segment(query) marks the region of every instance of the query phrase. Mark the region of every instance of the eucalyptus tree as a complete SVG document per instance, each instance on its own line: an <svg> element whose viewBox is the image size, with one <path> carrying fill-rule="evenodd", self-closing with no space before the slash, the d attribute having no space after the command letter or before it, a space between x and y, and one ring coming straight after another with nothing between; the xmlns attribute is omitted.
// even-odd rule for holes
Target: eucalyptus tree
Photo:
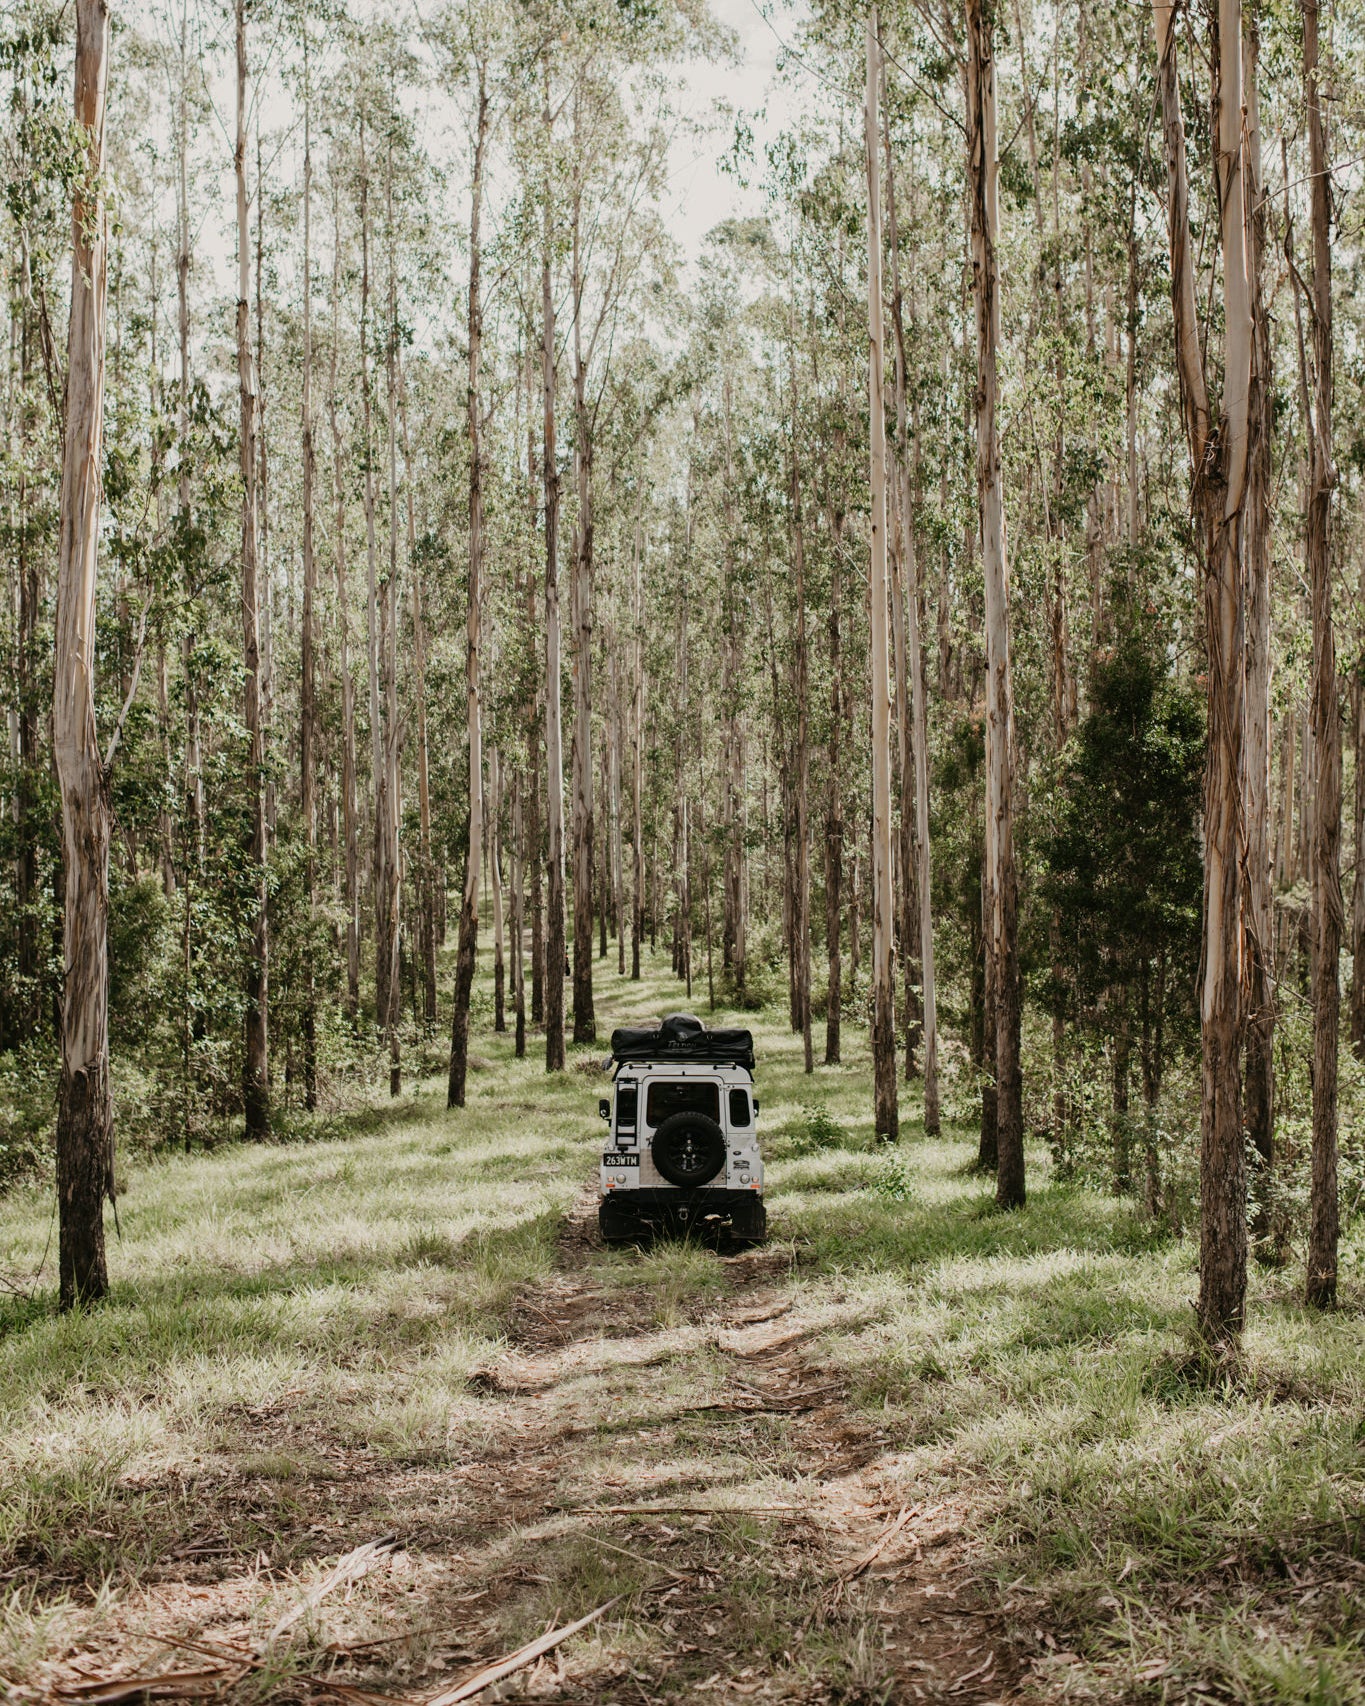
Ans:
<svg viewBox="0 0 1365 1706"><path fill-rule="evenodd" d="M480 673L482 580L484 555L483 465L480 376L483 305L481 267L481 228L485 158L490 120L487 54L476 47L473 53L473 154L470 197L466 415L469 451L469 559L466 628L466 693L468 748L469 825L463 898L459 924L447 1106L464 1106L467 1073L469 1009L477 941L480 873L483 837L483 787L482 712Z"/></svg>
<svg viewBox="0 0 1365 1706"><path fill-rule="evenodd" d="M1221 420L1212 418L1197 317L1184 126L1177 69L1174 9L1155 0L1156 45L1168 183L1168 221L1177 372L1203 560L1208 692L1208 754L1205 793L1205 916L1201 1005L1202 1086L1201 1121L1200 1325L1211 1344L1226 1348L1242 1331L1246 1284L1246 1170L1241 1123L1240 1045L1242 1036L1241 887L1238 840L1241 809L1244 713L1242 526L1247 478L1252 333L1242 166L1242 53L1240 0L1220 0L1212 45L1215 72L1213 152L1221 220L1225 323Z"/></svg>
<svg viewBox="0 0 1365 1706"><path fill-rule="evenodd" d="M1000 462L998 364L1001 328L995 54L991 15L979 0L967 0L967 166L972 277L977 336L976 449L986 633L987 895L987 952L991 955L995 989L997 1200L1002 1207L1021 1206L1025 1198L1023 1109L1020 1055L1021 1000L1014 834L1015 729L1009 629L1004 503Z"/></svg>
<svg viewBox="0 0 1365 1706"><path fill-rule="evenodd" d="M260 539L259 488L260 453L257 375L251 335L251 246L247 156L249 62L246 0L234 0L236 124L233 160L236 192L237 277L236 344L239 399L239 461L242 489L241 516L241 613L245 678L244 708L253 892L249 944L245 964L246 1024L243 1093L247 1136L261 1141L271 1130L268 1038L269 1016L269 941L263 677L261 655L259 565Z"/></svg>
<svg viewBox="0 0 1365 1706"><path fill-rule="evenodd" d="M65 441L61 484L53 706L53 753L61 791L64 862L64 979L61 1030L61 1069L56 1140L60 1294L63 1309L98 1300L108 1290L103 1221L103 1199L113 1193L113 1119L109 1075L108 1004L109 759L100 753L95 710L97 576L103 459L107 262L104 169L110 26L103 0L79 0L76 17L74 121L84 141L72 206L72 276L67 356Z"/></svg>
<svg viewBox="0 0 1365 1706"><path fill-rule="evenodd" d="M869 374L871 527L871 657L873 806L872 825L873 910L872 992L873 1000L872 1036L875 1132L882 1139L899 1137L892 958L893 914L889 685L887 549L887 470L884 413L884 324L883 319L879 97L881 80L881 49L876 6L868 14L866 60L865 147L868 194L868 287L870 355Z"/></svg>
<svg viewBox="0 0 1365 1706"><path fill-rule="evenodd" d="M1310 849L1310 872L1313 954L1312 1152L1306 1294L1309 1303L1326 1309L1336 1304L1339 1229L1337 1104L1340 1015L1339 961L1343 919L1340 874L1342 763L1332 592L1332 506L1337 476L1333 452L1333 317L1331 251L1332 196L1323 90L1325 71L1320 59L1320 8L1317 0L1305 0L1303 11L1303 74L1311 190L1311 381L1307 427L1309 457L1306 553L1310 587L1313 653L1310 722L1315 784Z"/></svg>

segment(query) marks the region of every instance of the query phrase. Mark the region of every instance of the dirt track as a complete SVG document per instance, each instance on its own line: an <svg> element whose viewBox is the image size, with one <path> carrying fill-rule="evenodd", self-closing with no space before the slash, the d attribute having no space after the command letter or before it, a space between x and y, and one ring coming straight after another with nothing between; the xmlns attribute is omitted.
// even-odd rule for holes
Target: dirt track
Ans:
<svg viewBox="0 0 1365 1706"><path fill-rule="evenodd" d="M954 1508L941 1502L925 1508L896 1473L892 1443L848 1406L839 1380L820 1367L812 1346L821 1330L854 1319L835 1293L802 1285L783 1247L703 1257L718 1266L709 1289L662 1307L656 1287L632 1282L634 1257L603 1263L589 1195L564 1222L552 1278L519 1296L507 1355L472 1376L477 1424L443 1463L382 1462L356 1446L316 1436L288 1400L241 1418L241 1426L278 1450L309 1451L319 1467L295 1540L295 1579L305 1583L358 1540L391 1528L403 1548L355 1589L324 1600L272 1681L258 1673L232 1690L237 1698L324 1698L331 1681L341 1697L426 1698L532 1635L622 1592L627 1596L589 1632L481 1696L647 1702L696 1693L719 1699L990 1702L1016 1698L1019 1670L994 1620L974 1601ZM152 1631L219 1645L251 1642L264 1594L285 1607L296 1586L274 1591L264 1550L252 1571L220 1574L210 1533L199 1550L163 1559L131 1625L83 1655L85 1675L116 1676L148 1664ZM266 1516L247 1502L213 1513L230 1542L238 1519Z"/></svg>

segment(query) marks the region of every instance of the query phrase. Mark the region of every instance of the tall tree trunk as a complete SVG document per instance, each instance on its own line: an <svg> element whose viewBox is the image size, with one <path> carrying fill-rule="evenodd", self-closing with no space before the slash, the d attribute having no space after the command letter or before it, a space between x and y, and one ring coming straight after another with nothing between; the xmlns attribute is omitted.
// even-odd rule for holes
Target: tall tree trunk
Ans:
<svg viewBox="0 0 1365 1706"><path fill-rule="evenodd" d="M612 837L614 826L611 778L611 715L609 707L604 717L605 737L600 749L600 797L605 803L607 818L604 834L597 840L602 853L597 863L598 897L596 913L599 937L597 958L605 959L607 955L609 923L614 917L612 895L613 842ZM611 638L608 634L608 652Z"/></svg>
<svg viewBox="0 0 1365 1706"><path fill-rule="evenodd" d="M994 1044L997 1108L997 1203L1006 1208L1021 1206L1025 1198L1020 1042L1021 1006L1013 835L1014 731L1008 612L1008 582L998 420L997 360L1001 331L998 261L998 175L994 55L991 17L981 0L967 0L968 66L968 164L972 263L977 339L976 439L987 657L986 762L986 834L990 855L990 920L987 949L994 959L996 1020Z"/></svg>
<svg viewBox="0 0 1365 1706"><path fill-rule="evenodd" d="M1210 1342L1223 1346L1240 1331L1244 1314L1246 1274L1246 1168L1241 1116L1240 1050L1243 1009L1239 833L1244 814L1241 797L1244 750L1244 616L1242 536L1248 466L1248 438L1253 339L1241 146L1243 131L1241 0L1219 0L1215 103L1217 183L1222 214L1225 332L1221 469L1204 456L1210 541L1205 618L1208 653L1209 735L1205 807L1206 873L1204 979L1201 1007L1202 1058L1200 1323Z"/></svg>
<svg viewBox="0 0 1365 1706"><path fill-rule="evenodd" d="M63 838L64 976L61 1034L62 1059L56 1133L60 1306L64 1309L95 1302L108 1292L102 1204L113 1189L113 1123L109 1076L107 927L110 824L107 771L99 751L95 717L96 607L99 520L102 490L107 236L103 201L109 21L103 0L77 0L74 117L85 144L84 176L78 179L73 201L73 247L64 451L62 466L53 695L53 750L61 796Z"/></svg>
<svg viewBox="0 0 1365 1706"><path fill-rule="evenodd" d="M1353 965L1350 995L1349 1031L1352 1047L1358 1059L1365 1060L1365 675L1361 660L1356 658L1352 688L1354 771L1354 867L1351 932ZM1362 553L1358 593L1359 607L1365 610L1365 553Z"/></svg>
<svg viewBox="0 0 1365 1706"><path fill-rule="evenodd" d="M909 666L905 630L905 590L903 568L909 522L905 502L906 475L903 444L898 444L891 468L891 516L889 520L889 555L893 690L896 709L896 727L899 818L896 850L899 875L898 920L905 1031L905 1079L909 1083L917 1076L916 1055L923 1028L918 993L918 925L909 695ZM904 422L902 408L899 437L903 438Z"/></svg>
<svg viewBox="0 0 1365 1706"><path fill-rule="evenodd" d="M480 226L484 160L489 118L486 67L481 61L478 67L476 135L471 192L467 341L468 345L467 422L470 449L469 538L466 680L468 739L469 820L463 900L459 924L448 1087L448 1107L465 1106L468 1057L469 1010L476 959L482 838L482 781L483 775L480 668L483 532L482 464L479 371L482 326Z"/></svg>
<svg viewBox="0 0 1365 1706"><path fill-rule="evenodd" d="M401 1010L402 957L401 826L401 728L397 698L397 647L399 612L397 466L398 375L397 360L399 337L393 191L392 135L390 131L385 172L388 321L385 343L388 497L388 576L381 590L381 684L384 704L383 789L386 888L382 898L386 919L388 1005L381 1017L390 1055L390 1095L397 1096L401 1089L401 1062L398 1026Z"/></svg>
<svg viewBox="0 0 1365 1706"><path fill-rule="evenodd" d="M312 184L309 25L306 8L302 19L304 80L303 245L303 336L301 418L303 583L300 644L300 804L305 840L305 884L310 923L316 908L316 854L317 828L315 768L316 746L314 605L316 588L314 526L315 455L313 433L311 312L311 192ZM302 1022L304 1101L307 1111L316 1109L317 1089L316 1048L316 995L312 953L306 954Z"/></svg>
<svg viewBox="0 0 1365 1706"><path fill-rule="evenodd" d="M638 982L641 977L641 949L644 933L646 900L643 819L643 770L645 727L644 639L642 595L642 560L643 550L641 516L637 509L633 558L632 614L633 618L633 670L632 699L633 775L632 779L633 851L631 979Z"/></svg>
<svg viewBox="0 0 1365 1706"><path fill-rule="evenodd" d="M525 919L524 898L525 876L522 801L523 774L519 769L513 772L511 788L511 829L512 837L510 877L511 887L512 987L515 1021L515 1054L517 1059L524 1059L526 1051L526 1010L524 968L524 935Z"/></svg>
<svg viewBox="0 0 1365 1706"><path fill-rule="evenodd" d="M1208 690L1208 750L1205 789L1205 880L1201 1042L1201 1199L1199 1323L1207 1342L1221 1351L1235 1344L1243 1323L1246 1277L1246 1168L1241 1116L1242 954L1239 840L1245 707L1241 521L1246 494L1253 331L1248 281L1241 157L1243 115L1240 0L1219 0L1213 43L1216 174L1222 218L1225 330L1223 418L1214 437L1203 370L1190 241L1188 186L1172 5L1155 0L1156 42L1168 184L1167 206L1177 369L1192 476L1192 499L1205 550L1205 626Z"/></svg>
<svg viewBox="0 0 1365 1706"><path fill-rule="evenodd" d="M423 573L417 550L414 471L409 431L406 387L400 350L398 354L399 399L405 475L408 553L412 605L414 684L416 704L417 749L416 753L419 811L419 948L422 962L423 1012L426 1023L434 1024L437 1015L435 877L432 850L429 746L426 698L426 661L427 645L423 593Z"/></svg>
<svg viewBox="0 0 1365 1706"><path fill-rule="evenodd" d="M900 273L900 251L895 194L895 171L888 124L886 133L888 215L893 273L892 306L897 359L896 376L902 539L907 601L906 617L914 780L914 832L910 844L919 909L918 925L924 1052L924 1120L926 1135L937 1136L940 1130L936 986L932 917L932 896L928 796L927 682L921 634L921 580L914 528L916 496L912 474L919 466L918 415L913 440L907 440L906 405L908 382ZM909 777L903 773L902 790L909 789Z"/></svg>
<svg viewBox="0 0 1365 1706"><path fill-rule="evenodd" d="M251 831L249 858L252 874L251 926L252 942L246 969L244 1085L245 1128L248 1139L263 1140L270 1135L268 1056L268 940L263 687L260 654L258 566L259 521L258 498L257 389L251 339L249 302L251 247L246 171L248 62L247 57L246 0L235 0L236 80L236 125L235 166L238 257L238 298L236 308L236 333L240 404L240 465L243 491L241 537L243 631L245 675L245 716Z"/></svg>
<svg viewBox="0 0 1365 1706"><path fill-rule="evenodd" d="M346 1015L353 1027L358 1023L360 959L358 811L356 785L355 687L350 665L349 638L349 605L345 532L346 492L343 463L343 437L338 411L338 357L340 331L341 237L338 202L334 199L334 249L332 291L332 327L328 403L333 452L334 539L333 546L338 613L338 665L342 695L342 751L341 802L343 850L343 894L346 913Z"/></svg>
<svg viewBox="0 0 1365 1706"><path fill-rule="evenodd" d="M841 540L842 516L832 528L834 548L831 559L829 630L831 688L826 815L826 945L828 973L824 1064L839 1064L841 1055L842 979L841 926L844 837L840 740L844 683L841 619L842 613Z"/></svg>
<svg viewBox="0 0 1365 1706"><path fill-rule="evenodd" d="M734 553L740 530L736 512L731 377L727 367L722 388L725 453L723 495L725 582L723 591L724 631L722 637L722 706L724 767L722 784L723 864L723 964L731 973L733 989L742 1004L746 983L747 938L744 829L745 815L745 742L741 688L745 602L736 587Z"/></svg>
<svg viewBox="0 0 1365 1706"><path fill-rule="evenodd" d="M506 1033L505 988L506 976L501 831L502 774L498 747L490 744L488 763L488 818L486 827L492 895L494 940L494 1029L496 1033Z"/></svg>
<svg viewBox="0 0 1365 1706"><path fill-rule="evenodd" d="M1247 983L1245 1057L1246 1128L1266 1185L1270 1183L1274 1152L1274 959L1270 819L1271 759L1271 508L1274 479L1272 338L1269 316L1262 292L1267 233L1266 194L1262 173L1258 91L1259 30L1255 17L1246 18L1244 40L1248 272L1253 328L1245 537L1245 572L1247 592L1245 808L1246 880L1243 901ZM1257 1226L1257 1237L1264 1240L1269 1230L1264 1189Z"/></svg>
<svg viewBox="0 0 1365 1706"><path fill-rule="evenodd" d="M613 884L612 899L617 946L618 977L625 977L626 929L624 911L625 882L623 864L624 833L623 828L622 749L624 741L624 724L621 689L620 647L614 644L612 654L612 695L610 779Z"/></svg>
<svg viewBox="0 0 1365 1706"><path fill-rule="evenodd" d="M1308 1304L1330 1309L1336 1302L1339 1227L1337 1097L1340 1009L1339 958L1343 916L1339 863L1342 778L1341 740L1332 605L1332 493L1337 479L1333 458L1333 370L1330 226L1332 205L1319 54L1319 2L1306 0L1303 9L1303 62L1310 171L1313 251L1311 314L1313 390L1309 435L1309 496L1306 519L1306 553L1312 612L1311 736L1315 779L1311 845L1313 1056L1312 1095L1312 1165L1306 1293Z"/></svg>
<svg viewBox="0 0 1365 1706"><path fill-rule="evenodd" d="M793 278L792 322L790 326L790 466L789 479L795 607L795 672L796 716L795 765L795 827L792 952L795 992L795 1018L802 1037L804 1070L809 1075L814 1069L811 1004L811 901L809 797L809 676L806 616L804 513L799 448L799 404L796 377L795 340L795 282Z"/></svg>
<svg viewBox="0 0 1365 1706"><path fill-rule="evenodd" d="M183 787L186 834L181 950L182 998L181 1007L182 1131L187 1148L192 1137L192 1062L196 1017L193 995L195 958L194 889L204 870L206 830L197 662L197 635L188 623L182 633L181 654L185 715L184 780ZM189 607L198 590L191 490L190 401L191 378L189 284L190 256L189 165L189 85L190 71L188 0L181 0L177 118L177 291L179 362L178 409L179 468L176 524L183 569L183 590Z"/></svg>
<svg viewBox="0 0 1365 1706"><path fill-rule="evenodd" d="M710 845L705 818L705 777L700 746L697 753L698 786L697 809L697 838L701 846L703 898L703 916L705 937L709 1011L714 1012L716 1008L713 945L713 914L711 884L712 879Z"/></svg>
<svg viewBox="0 0 1365 1706"><path fill-rule="evenodd" d="M259 104L255 116L256 172L255 299L256 321L256 435L259 466L257 498L258 536L259 619L262 747L267 759L271 751L275 688L273 642L273 585L269 552L269 464L267 426L267 391L265 379L265 338L263 273L265 200ZM276 830L277 806L273 766L266 766L263 777L266 842L267 851L274 845Z"/></svg>
<svg viewBox="0 0 1365 1706"><path fill-rule="evenodd" d="M544 1023L544 983L545 949L544 886L545 871L541 811L541 779L544 774L540 763L544 683L543 674L530 695L527 763L525 772L526 812L525 860L530 879L531 1023L538 1026ZM536 468L536 435L534 397L537 388L536 371L537 359L530 354L534 342L528 320L527 405L527 455L529 518L532 537L540 518L540 490ZM536 580L533 567L528 563L525 581L525 623L526 643L533 673L538 626Z"/></svg>
<svg viewBox="0 0 1365 1706"><path fill-rule="evenodd" d="M547 756L548 906L544 1000L547 1071L564 1070L564 981L566 954L565 876L563 809L563 759L561 717L562 672L558 558L559 490L555 423L556 361L552 267L554 238L552 188L548 175L544 190L542 266L542 384L544 417L543 474L545 489L545 737ZM543 123L547 148L552 139L548 62L544 71Z"/></svg>
<svg viewBox="0 0 1365 1706"><path fill-rule="evenodd" d="M674 767L675 775L674 804L674 865L675 877L674 975L684 982L689 1000L692 992L691 937L692 890L690 866L691 837L690 805L686 781L686 726L689 710L689 651L687 586L685 569L679 588L675 650L675 679L676 683ZM689 521L692 514L691 491L691 473L689 469L688 502L687 509Z"/></svg>
<svg viewBox="0 0 1365 1706"><path fill-rule="evenodd" d="M984 1173L996 1173L998 1168L998 1101L994 1042L997 1034L997 958L990 948L993 910L990 840L984 837L977 851L980 874L980 887L979 950L973 959L972 995L980 994L980 1034L976 1063L981 1075L981 1114L977 1166ZM978 1041L974 1024L972 1041ZM979 977L974 970L979 962Z"/></svg>
<svg viewBox="0 0 1365 1706"><path fill-rule="evenodd" d="M592 438L587 396L587 372L582 339L583 279L580 223L581 203L579 182L576 177L572 209L572 275L574 370L574 465L577 493L577 509L570 621L574 631L572 672L574 720L571 742L572 824L574 892L573 980L573 1040L578 1044L596 1041L593 993L593 950L594 811L591 743L593 591Z"/></svg>
<svg viewBox="0 0 1365 1706"><path fill-rule="evenodd" d="M367 664L373 809L371 879L375 926L375 1016L377 1028L389 1039L395 992L394 968L397 927L393 904L396 897L390 829L392 813L389 788L383 654L386 650L384 629L388 594L379 583L373 401L371 372L369 179L365 118L361 113L360 130L361 318L360 341L365 520L366 524Z"/></svg>
<svg viewBox="0 0 1365 1706"><path fill-rule="evenodd" d="M893 963L894 919L891 782L890 689L888 627L887 521L881 211L878 108L881 65L877 6L871 6L867 19L864 137L868 212L868 263L871 538L870 599L871 665L872 870L872 1048L874 1075L874 1127L877 1138L894 1141L899 1135L898 1118Z"/></svg>

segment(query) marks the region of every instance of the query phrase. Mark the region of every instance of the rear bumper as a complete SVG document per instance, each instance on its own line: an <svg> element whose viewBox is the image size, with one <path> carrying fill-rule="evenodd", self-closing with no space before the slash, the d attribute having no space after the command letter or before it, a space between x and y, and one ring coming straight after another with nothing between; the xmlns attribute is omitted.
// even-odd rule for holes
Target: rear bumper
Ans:
<svg viewBox="0 0 1365 1706"><path fill-rule="evenodd" d="M642 1223L661 1225L699 1224L709 1220L729 1220L734 1214L752 1214L754 1204L763 1202L762 1193L751 1189L711 1188L706 1186L689 1192L675 1188L641 1187L635 1189L603 1192L600 1200L611 1205L613 1213L636 1218Z"/></svg>

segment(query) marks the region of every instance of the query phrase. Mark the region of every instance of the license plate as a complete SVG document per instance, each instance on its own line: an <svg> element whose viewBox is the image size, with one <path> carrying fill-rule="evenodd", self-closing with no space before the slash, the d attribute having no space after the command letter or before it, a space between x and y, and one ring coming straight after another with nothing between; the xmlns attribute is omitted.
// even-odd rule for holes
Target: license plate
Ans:
<svg viewBox="0 0 1365 1706"><path fill-rule="evenodd" d="M604 1167L639 1167L639 1153L625 1152L608 1152L603 1155L602 1163Z"/></svg>

